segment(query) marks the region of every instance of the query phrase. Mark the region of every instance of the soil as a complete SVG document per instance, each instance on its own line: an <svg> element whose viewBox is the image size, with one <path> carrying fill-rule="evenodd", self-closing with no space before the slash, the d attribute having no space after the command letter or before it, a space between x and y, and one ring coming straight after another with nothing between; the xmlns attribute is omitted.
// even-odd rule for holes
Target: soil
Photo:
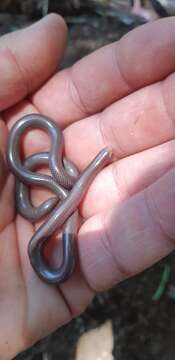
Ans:
<svg viewBox="0 0 175 360"><path fill-rule="evenodd" d="M112 321L114 337L114 343L113 356L115 360L175 360L175 323L174 319L175 315L175 291L174 293L175 274L174 265L175 255L173 254L143 273L124 282L116 286L109 291L98 294L85 313L40 342L23 354L16 357L15 360L43 360L43 354L46 353L48 360L56 360L60 359L69 360L75 360L75 356L77 343L81 335L90 329L96 328L108 320ZM171 270L167 285L160 299L155 301L153 297L159 285L164 269L168 263Z"/></svg>
<svg viewBox="0 0 175 360"><path fill-rule="evenodd" d="M112 321L114 338L113 358L117 360L175 360L175 354L175 270L175 254L168 257L143 273L119 284L109 291L97 295L93 302L83 314L69 324L59 329L24 353L17 356L14 360L63 360L75 360L75 353L78 339L86 331L97 327L109 319ZM141 18L130 16L129 12L109 11L108 7L104 16L104 6L109 6L106 1L96 1L94 8L88 5L89 1L84 1L83 6L81 1L53 1L49 11L56 11L63 14L69 27L69 40L66 54L62 67L67 67L83 56L102 46L118 39L124 34L145 21ZM47 1L17 1L0 1L0 34L28 25L45 14ZM162 283L167 267L169 271L164 286ZM158 290L161 282L162 287Z"/></svg>

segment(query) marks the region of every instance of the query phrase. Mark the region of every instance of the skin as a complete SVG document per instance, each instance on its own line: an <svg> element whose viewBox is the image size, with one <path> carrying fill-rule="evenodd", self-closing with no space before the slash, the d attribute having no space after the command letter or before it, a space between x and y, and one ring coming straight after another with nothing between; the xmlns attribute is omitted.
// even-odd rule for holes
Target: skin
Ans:
<svg viewBox="0 0 175 360"><path fill-rule="evenodd" d="M145 269L174 250L175 228L174 224L175 202L175 129L174 125L175 113L174 101L175 83L175 49L174 45L175 31L175 21L174 17L150 23L127 34L123 39L99 50L78 62L72 67L53 74L63 55L66 42L66 29L63 21L57 15L50 15L35 26L0 38L0 78L1 82L0 93L1 120L0 125L0 214L0 313L1 325L0 346L2 359L9 359L58 327L66 323L85 309L97 291L107 289L120 281ZM53 118L64 131L66 156L77 164L81 172L101 148L108 146L113 150L113 162L96 177L85 196L80 212L84 220L78 234L77 244L79 256L76 270L71 279L57 287L51 287L40 281L30 266L27 254L27 245L39 225L38 222L34 225L15 213L14 200L14 177L8 173L4 159L8 131L20 116L38 112ZM48 152L50 147L49 138L40 130L31 130L26 136L23 143L24 155L28 157L35 152ZM36 207L51 195L47 192L32 189L32 201ZM51 244L47 250L53 265L57 265L58 254L55 260Z"/></svg>
<svg viewBox="0 0 175 360"><path fill-rule="evenodd" d="M108 149L102 149L99 153L79 176L75 166L67 160L64 160L66 167L65 169L62 162L63 144L63 138L62 133L56 124L50 119L42 115L36 114L31 114L23 117L16 122L9 133L7 148L7 157L8 167L17 178L16 195L16 207L21 215L34 222L46 215L52 210L44 224L42 224L33 236L28 245L28 253L31 265L40 279L50 284L58 284L67 280L73 272L75 263L74 254L74 244L78 229L77 208L91 183L99 171L109 162L111 153ZM32 154L23 164L21 159L20 148L20 141L23 134L33 127L40 128L48 132L51 138L51 148L49 153ZM64 225L63 236L63 253L62 264L55 269L50 268L44 259L43 252L46 241ZM27 185L45 186L57 194L58 199L63 202L55 204L55 198L51 198L45 201L36 208L31 205L28 192ZM51 176L31 171L36 167L40 167L44 164L50 165ZM71 188L69 192L64 188Z"/></svg>

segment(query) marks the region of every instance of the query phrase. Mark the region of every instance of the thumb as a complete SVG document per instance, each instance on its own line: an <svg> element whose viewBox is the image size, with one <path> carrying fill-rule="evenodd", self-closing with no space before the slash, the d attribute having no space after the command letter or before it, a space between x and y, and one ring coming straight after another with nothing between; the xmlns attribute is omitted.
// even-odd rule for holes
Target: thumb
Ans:
<svg viewBox="0 0 175 360"><path fill-rule="evenodd" d="M106 213L96 215L88 220L83 226L80 232L79 241L79 249L81 266L85 277L90 287L97 291L107 289L122 280L142 271L173 251L175 247L175 169L169 170L169 172L143 191L135 195L118 207L111 210Z"/></svg>
<svg viewBox="0 0 175 360"><path fill-rule="evenodd" d="M30 27L5 35L0 38L0 108L1 111L15 104L41 86L53 73L56 69L63 55L66 42L66 27L63 19L59 16L54 14L50 14Z"/></svg>

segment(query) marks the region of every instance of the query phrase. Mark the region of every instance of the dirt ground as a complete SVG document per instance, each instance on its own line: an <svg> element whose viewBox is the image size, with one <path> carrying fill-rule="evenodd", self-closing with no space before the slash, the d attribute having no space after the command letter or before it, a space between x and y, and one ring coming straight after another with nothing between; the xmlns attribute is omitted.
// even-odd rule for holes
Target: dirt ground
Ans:
<svg viewBox="0 0 175 360"><path fill-rule="evenodd" d="M93 302L84 314L46 338L24 353L17 356L14 360L75 360L76 349L79 338L90 329L96 328L111 319L114 339L113 359L120 360L175 360L175 269L174 265L175 255L173 254L143 273L116 286L111 290L97 295ZM69 27L69 41L66 55L62 67L68 66L83 56L99 47L116 40L136 26L146 22L143 18L129 16L129 12L117 11L109 11L108 6L104 14L104 7L95 7L81 6L76 9L72 6L81 2L75 1L53 1L51 11L59 11L64 15ZM46 1L8 1L0 2L0 30L1 34L14 30L32 22L41 17L48 10ZM104 5L105 1L98 2Z"/></svg>
<svg viewBox="0 0 175 360"><path fill-rule="evenodd" d="M74 320L69 324L58 330L47 338L39 343L31 349L15 358L15 360L44 360L43 354L47 354L46 360L75 360L77 343L81 335L91 329L97 328L108 320L111 320L113 329L114 339L113 358L116 360L175 360L175 323L174 319L175 315L175 291L173 296L175 279L174 262L175 258L174 254L166 258L166 259L140 275L126 281L118 285L111 290L98 295L83 315ZM170 269L170 277L161 297L159 300L153 300L156 291L160 283L163 271L169 263Z"/></svg>

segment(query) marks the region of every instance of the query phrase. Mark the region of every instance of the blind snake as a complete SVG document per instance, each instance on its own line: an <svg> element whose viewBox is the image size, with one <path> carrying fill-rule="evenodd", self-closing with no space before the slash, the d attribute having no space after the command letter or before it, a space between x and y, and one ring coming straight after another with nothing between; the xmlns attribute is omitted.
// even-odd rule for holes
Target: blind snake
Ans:
<svg viewBox="0 0 175 360"><path fill-rule="evenodd" d="M63 156L63 134L54 121L45 116L37 114L31 114L23 117L16 122L10 131L8 139L7 150L7 161L9 168L16 177L16 207L18 212L24 217L32 222L36 221L47 215L46 221L35 232L28 245L28 254L31 265L39 278L47 283L56 284L66 281L73 272L75 263L75 253L74 244L78 229L78 207L82 199L90 184L97 174L109 161L112 152L107 148L102 149L80 175L78 170L74 164ZM32 128L39 128L47 132L51 138L51 147L50 152L42 152L34 154L22 161L21 156L21 139L24 133ZM63 254L62 264L57 268L52 268L46 261L43 252L44 247L48 239L59 230L63 226L62 238ZM45 201L37 207L33 206L30 199L30 188L32 185L37 186L42 186L50 190L55 195ZM43 174L35 171L43 165L47 165L50 170L50 175Z"/></svg>

